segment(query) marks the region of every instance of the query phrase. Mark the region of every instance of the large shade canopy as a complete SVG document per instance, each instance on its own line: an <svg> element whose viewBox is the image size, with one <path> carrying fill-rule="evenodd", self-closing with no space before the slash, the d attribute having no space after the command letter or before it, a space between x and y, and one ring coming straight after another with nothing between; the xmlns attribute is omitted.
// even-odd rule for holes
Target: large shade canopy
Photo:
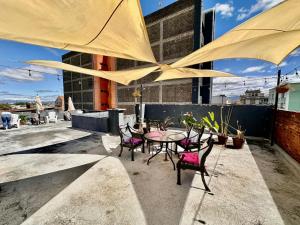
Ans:
<svg viewBox="0 0 300 225"><path fill-rule="evenodd" d="M159 66L153 66L144 68L128 70L116 71L105 71L88 69L71 65L69 64L64 63L55 61L41 60L30 60L32 61L27 61L26 63L34 65L43 66L53 68L60 69L73 72L85 74L94 76L99 77L117 82L122 84L127 85L133 80L137 80L143 77L159 68Z"/></svg>
<svg viewBox="0 0 300 225"><path fill-rule="evenodd" d="M182 67L201 63L214 60L229 58L255 58L271 62L275 64L280 64L287 55L298 47L300 43L300 0L287 0L274 7L252 18L228 32L219 38L176 62L172 64L172 67Z"/></svg>
<svg viewBox="0 0 300 225"><path fill-rule="evenodd" d="M161 75L154 81L156 81L169 80L174 79L194 78L195 77L235 77L232 74L219 71L211 70L202 70L187 68L176 68L164 69L163 67Z"/></svg>
<svg viewBox="0 0 300 225"><path fill-rule="evenodd" d="M12 40L14 41L81 52L145 61L156 63L149 41L144 20L140 6L139 0L86 0L78 1L70 0L66 1L58 0L0 0L0 39Z"/></svg>

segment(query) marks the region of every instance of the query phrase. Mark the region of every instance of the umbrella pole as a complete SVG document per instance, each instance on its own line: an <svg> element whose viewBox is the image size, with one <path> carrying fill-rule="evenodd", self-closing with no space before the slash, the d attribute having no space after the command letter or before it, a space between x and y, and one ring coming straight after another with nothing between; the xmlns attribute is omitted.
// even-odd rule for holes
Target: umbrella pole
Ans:
<svg viewBox="0 0 300 225"><path fill-rule="evenodd" d="M271 146L273 146L274 145L275 137L276 119L278 107L278 93L275 87L275 102L273 116L272 126L271 135ZM281 69L278 69L277 78L277 86L281 85L280 84L281 74Z"/></svg>
<svg viewBox="0 0 300 225"><path fill-rule="evenodd" d="M142 119L143 111L142 107L143 95L143 88L141 83L140 88L140 94L141 92L140 101L140 125L142 128L142 123L143 123Z"/></svg>

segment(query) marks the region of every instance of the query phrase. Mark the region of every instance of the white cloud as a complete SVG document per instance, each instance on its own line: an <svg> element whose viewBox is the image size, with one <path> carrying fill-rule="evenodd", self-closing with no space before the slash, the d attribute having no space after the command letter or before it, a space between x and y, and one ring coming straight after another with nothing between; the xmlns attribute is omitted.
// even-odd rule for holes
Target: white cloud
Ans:
<svg viewBox="0 0 300 225"><path fill-rule="evenodd" d="M249 67L245 69L242 71L240 72L242 73L246 73L257 72L262 73L260 72L265 72L264 68L267 67L263 65L261 66L257 66Z"/></svg>
<svg viewBox="0 0 300 225"><path fill-rule="evenodd" d="M283 62L278 66L283 67L284 67L288 65L289 64L285 61Z"/></svg>
<svg viewBox="0 0 300 225"><path fill-rule="evenodd" d="M224 72L228 72L227 73L231 72L231 69L230 68L226 68L225 67Z"/></svg>
<svg viewBox="0 0 300 225"><path fill-rule="evenodd" d="M289 54L293 57L295 57L300 56L300 48L299 48L295 50L291 53Z"/></svg>
<svg viewBox="0 0 300 225"><path fill-rule="evenodd" d="M267 96L269 92L269 89L271 89L275 87L277 82L277 77L278 76L275 75L271 76L254 76L238 77L234 77L228 78L224 77L214 78L213 81L213 87L212 92L213 96L217 96L223 94L224 94L229 97L234 97L239 96L244 94L246 90L251 90L260 89L262 93L263 93ZM287 80L286 77L282 76L282 80L285 82L300 82L300 77L295 75L295 73L293 74L288 76ZM226 87L225 85L226 82Z"/></svg>
<svg viewBox="0 0 300 225"><path fill-rule="evenodd" d="M237 20L242 20L251 16L251 15L256 13L260 11L264 11L270 8L271 8L276 5L283 1L284 0L257 0L255 4L253 5L248 9L247 9L243 7L238 10L239 13L237 17Z"/></svg>
<svg viewBox="0 0 300 225"><path fill-rule="evenodd" d="M59 74L58 70L50 68L43 67L31 65L24 67L17 69L19 68L7 68L0 70L0 75L4 77L18 81L40 81L44 79L43 73L44 74ZM31 72L30 71L31 76L29 76L29 69ZM39 71L40 72L35 72L35 71Z"/></svg>
<svg viewBox="0 0 300 225"><path fill-rule="evenodd" d="M220 13L221 14L223 18L230 17L234 16L233 15L234 8L231 2L229 3L223 3L225 4L218 3L215 5L215 9L216 13Z"/></svg>
<svg viewBox="0 0 300 225"><path fill-rule="evenodd" d="M0 91L0 94L1 98L0 102L11 101L26 101L30 102L34 101L35 97L35 95L29 95L17 93L6 91ZM52 95L40 95L42 102L46 102L55 101L58 95L59 94L54 94Z"/></svg>

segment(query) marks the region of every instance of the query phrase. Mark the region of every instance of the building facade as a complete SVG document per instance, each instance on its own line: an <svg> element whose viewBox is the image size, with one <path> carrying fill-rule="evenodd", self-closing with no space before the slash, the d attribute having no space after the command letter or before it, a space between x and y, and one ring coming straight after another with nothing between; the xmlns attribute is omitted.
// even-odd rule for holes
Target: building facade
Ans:
<svg viewBox="0 0 300 225"><path fill-rule="evenodd" d="M202 0L180 0L145 17L145 21L147 28L149 37L154 54L157 61L162 64L169 64L174 62L213 40L214 36L215 12L211 10L204 12L202 10ZM133 82L129 86L117 85L117 103L118 107L127 109L127 113L134 113L134 106L139 100L133 97L132 93L143 84L143 102L154 104L192 104L210 103L211 98L212 84L211 78L195 78L154 82L153 81L159 76L159 72L154 72L143 78ZM121 59L117 59L117 70L131 69L149 66L149 64L143 62ZM212 69L212 63L203 63L205 64L192 66L198 68Z"/></svg>
<svg viewBox="0 0 300 225"><path fill-rule="evenodd" d="M288 87L288 91L284 93L279 93L278 96L278 108L281 109L289 111L300 112L300 84L299 82L297 83L287 83ZM276 88L274 88L269 90L269 97L268 102L273 105L275 104Z"/></svg>
<svg viewBox="0 0 300 225"><path fill-rule="evenodd" d="M116 92L116 83L105 79L88 75L66 71L63 71L63 75L64 97L65 108L67 109L68 97L70 96L73 101L75 109L90 110L104 110L115 107L116 99L115 100ZM62 55L62 61L65 63L89 69L100 70L115 70L115 59L111 57L107 57L98 55L94 55L83 53L74 52L70 52Z"/></svg>
<svg viewBox="0 0 300 225"><path fill-rule="evenodd" d="M264 93L260 93L262 92L259 90L246 90L245 95L241 95L240 98L240 104L246 104L257 105L261 105L268 104L268 97L264 96Z"/></svg>

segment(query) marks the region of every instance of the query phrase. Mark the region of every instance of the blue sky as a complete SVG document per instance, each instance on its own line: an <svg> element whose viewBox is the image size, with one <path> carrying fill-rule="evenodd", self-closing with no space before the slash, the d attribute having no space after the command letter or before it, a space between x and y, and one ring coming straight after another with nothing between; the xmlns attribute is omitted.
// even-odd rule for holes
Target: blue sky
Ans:
<svg viewBox="0 0 300 225"><path fill-rule="evenodd" d="M22 63L27 60L36 59L44 59L60 61L62 56L66 51L6 41L0 40L0 65L5 65L13 68L6 68L0 66L0 100L7 99L28 100L33 99L37 92L45 100L53 100L57 95L62 93L62 80L58 80L56 75L51 75L43 73L36 73L32 72L32 76L28 77L28 72L14 69L15 68L24 68L52 73L61 73L61 71L41 67L29 66ZM217 78L214 80L213 95L225 94L231 96L241 95L246 89L260 88L265 92L276 84L276 78L264 80L264 77L269 77L276 74L276 68L271 64L266 62L254 60L242 60L237 59L233 60L220 60L216 62L214 69L233 73L240 77L235 79ZM216 37L218 37L242 22L259 13L279 3L282 0L204 0L204 9L215 8L217 13L216 16ZM141 3L144 15L156 11L159 7L163 7L174 2L174 0L163 0L161 6L159 0L141 0ZM283 75L300 65L300 51L296 51L291 56L286 59L282 65ZM290 76L293 81L300 81L296 76ZM263 79L253 79L254 76Z"/></svg>

